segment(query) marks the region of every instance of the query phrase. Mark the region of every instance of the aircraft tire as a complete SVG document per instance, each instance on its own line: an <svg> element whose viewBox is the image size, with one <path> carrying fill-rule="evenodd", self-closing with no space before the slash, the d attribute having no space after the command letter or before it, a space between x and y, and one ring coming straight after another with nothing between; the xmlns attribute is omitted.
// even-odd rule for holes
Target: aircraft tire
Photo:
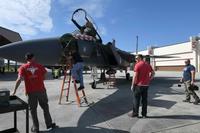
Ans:
<svg viewBox="0 0 200 133"><path fill-rule="evenodd" d="M130 80L130 73L126 73L126 80Z"/></svg>
<svg viewBox="0 0 200 133"><path fill-rule="evenodd" d="M96 81L92 82L91 88L92 87L94 89L96 89Z"/></svg>

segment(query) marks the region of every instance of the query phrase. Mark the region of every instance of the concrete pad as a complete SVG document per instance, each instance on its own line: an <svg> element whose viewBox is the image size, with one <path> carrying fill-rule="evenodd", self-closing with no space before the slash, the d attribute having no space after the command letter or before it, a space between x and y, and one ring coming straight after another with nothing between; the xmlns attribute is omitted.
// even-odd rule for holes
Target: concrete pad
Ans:
<svg viewBox="0 0 200 133"><path fill-rule="evenodd" d="M107 85L103 85L103 83L98 84L96 89L92 89L90 84L92 80L89 74L84 74L85 90L88 102L92 104L88 107L85 103L80 107L77 106L74 89L72 85L70 89L69 102L65 102L65 92L62 101L62 105L58 104L62 79L63 77L59 79L52 79L50 72L45 83L49 100L50 110L53 120L60 127L51 131L47 131L45 126L42 109L38 106L38 115L40 123L40 128L41 132L46 133L52 132L59 133L100 133L166 133L196 133L200 131L200 114L199 116L200 105L194 105L191 103L185 103L181 101L185 98L184 87L178 87L177 85L182 74L179 72L156 72L156 75L149 89L148 114L149 118L131 118L127 115L132 109L132 93L130 89L131 81L125 81L125 74L119 72L116 74L117 80L116 88L107 89ZM7 88L13 90L17 74L7 74L3 75L0 75L0 88ZM0 114L0 130L11 127L13 120L13 114L9 113L5 114ZM25 133L25 111L18 111L18 128L21 133ZM22 82L17 92L17 96L27 101L23 91L24 85ZM197 85L200 86L199 77L197 72ZM30 128L32 124L31 115L30 117ZM199 92L196 93L200 96Z"/></svg>

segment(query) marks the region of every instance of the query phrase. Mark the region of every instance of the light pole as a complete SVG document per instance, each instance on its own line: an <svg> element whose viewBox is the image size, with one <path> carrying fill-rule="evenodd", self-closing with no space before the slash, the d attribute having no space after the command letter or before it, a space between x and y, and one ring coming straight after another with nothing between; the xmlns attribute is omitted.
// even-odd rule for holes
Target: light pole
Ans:
<svg viewBox="0 0 200 133"><path fill-rule="evenodd" d="M136 54L138 54L138 36L136 36Z"/></svg>

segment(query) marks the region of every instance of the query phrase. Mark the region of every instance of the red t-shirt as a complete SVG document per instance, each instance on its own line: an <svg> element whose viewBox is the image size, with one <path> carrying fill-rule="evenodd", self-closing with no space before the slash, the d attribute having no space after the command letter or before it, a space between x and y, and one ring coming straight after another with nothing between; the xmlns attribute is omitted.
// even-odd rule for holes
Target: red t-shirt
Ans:
<svg viewBox="0 0 200 133"><path fill-rule="evenodd" d="M18 74L19 76L24 78L25 86L26 93L39 92L41 92L45 90L44 82L43 82L46 71L47 72L45 68L41 65L36 63L25 63L27 64L23 64L18 70L19 74Z"/></svg>
<svg viewBox="0 0 200 133"><path fill-rule="evenodd" d="M141 86L149 86L150 80L150 73L154 71L153 70L151 66L151 65L144 61L140 61L137 63L136 64L134 68L134 71L138 74L137 76L134 84Z"/></svg>

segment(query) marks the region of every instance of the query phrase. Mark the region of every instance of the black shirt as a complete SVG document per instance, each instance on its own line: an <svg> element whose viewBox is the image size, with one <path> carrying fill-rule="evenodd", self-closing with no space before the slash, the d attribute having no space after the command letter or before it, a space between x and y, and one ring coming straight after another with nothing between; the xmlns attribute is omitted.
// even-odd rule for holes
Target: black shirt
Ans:
<svg viewBox="0 0 200 133"><path fill-rule="evenodd" d="M72 55L74 63L75 64L79 62L83 62L83 60L79 53L77 52L73 53Z"/></svg>

